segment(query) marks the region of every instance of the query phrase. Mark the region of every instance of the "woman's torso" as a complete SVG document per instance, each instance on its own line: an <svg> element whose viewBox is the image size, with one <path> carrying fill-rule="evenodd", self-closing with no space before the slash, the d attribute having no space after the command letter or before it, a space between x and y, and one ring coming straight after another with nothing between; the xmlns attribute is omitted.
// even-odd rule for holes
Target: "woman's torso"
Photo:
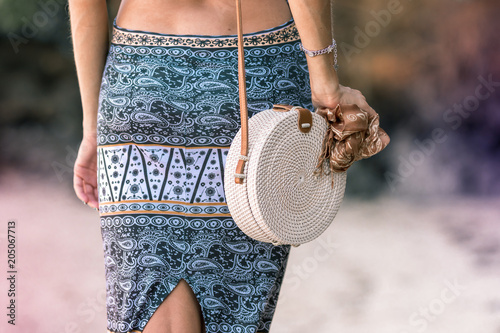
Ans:
<svg viewBox="0 0 500 333"><path fill-rule="evenodd" d="M235 0L122 0L117 16L117 25L129 29L171 34L220 35L233 35L237 33ZM291 14L286 0L242 0L243 33L249 33L275 27L291 19Z"/></svg>

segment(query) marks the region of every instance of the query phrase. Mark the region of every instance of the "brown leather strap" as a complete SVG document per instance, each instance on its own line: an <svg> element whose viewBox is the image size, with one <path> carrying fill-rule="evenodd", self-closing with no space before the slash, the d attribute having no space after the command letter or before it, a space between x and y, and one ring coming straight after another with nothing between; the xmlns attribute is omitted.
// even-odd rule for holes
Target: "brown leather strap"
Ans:
<svg viewBox="0 0 500 333"><path fill-rule="evenodd" d="M308 109L302 108L296 108L298 111L298 129L303 133L307 133L311 130L313 118L312 119L312 114Z"/></svg>
<svg viewBox="0 0 500 333"><path fill-rule="evenodd" d="M239 91L241 126L241 155L248 156L248 115L246 95L246 80L245 75L244 52L243 46L242 25L241 4L241 0L236 0L237 18L238 40L238 69ZM239 159L235 171L238 174L243 174L245 164L246 160ZM240 178L235 175L235 183L239 184L243 184L243 178Z"/></svg>
<svg viewBox="0 0 500 333"><path fill-rule="evenodd" d="M273 104L273 109L280 112L285 112L290 111L293 107L292 105L280 104Z"/></svg>

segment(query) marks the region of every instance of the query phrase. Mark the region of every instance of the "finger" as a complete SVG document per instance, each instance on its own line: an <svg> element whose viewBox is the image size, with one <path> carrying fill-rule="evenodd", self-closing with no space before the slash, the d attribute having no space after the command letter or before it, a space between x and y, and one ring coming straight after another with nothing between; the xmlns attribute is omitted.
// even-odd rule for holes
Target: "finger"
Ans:
<svg viewBox="0 0 500 333"><path fill-rule="evenodd" d="M91 192L89 190L89 185L85 180L81 181L83 182L82 187L85 193L86 198L85 203L86 204L88 205L91 200Z"/></svg>
<svg viewBox="0 0 500 333"><path fill-rule="evenodd" d="M99 206L98 197L98 192L96 187L93 187L91 195L89 197L89 206L90 206L95 209L98 210Z"/></svg>
<svg viewBox="0 0 500 333"><path fill-rule="evenodd" d="M372 109L368 102L364 99L361 98L357 101L359 101L359 104L357 105L361 106L359 107L367 111L370 111L368 110Z"/></svg>
<svg viewBox="0 0 500 333"><path fill-rule="evenodd" d="M375 110L370 106L369 105L369 104L365 102L362 106L359 107L364 110L370 114L371 116L375 116L377 114Z"/></svg>
<svg viewBox="0 0 500 333"><path fill-rule="evenodd" d="M99 206L98 202L97 189L97 180L95 179L91 179L90 182L81 178L80 179L81 185L81 189L82 189L84 193L82 197L84 197L83 201L91 207L97 210Z"/></svg>
<svg viewBox="0 0 500 333"><path fill-rule="evenodd" d="M93 208L97 210L99 209L99 204L97 200L93 199L91 199L88 204L91 208Z"/></svg>
<svg viewBox="0 0 500 333"><path fill-rule="evenodd" d="M357 106L362 109L367 111L371 108L368 103L364 100L360 100L355 104L359 105Z"/></svg>
<svg viewBox="0 0 500 333"><path fill-rule="evenodd" d="M92 196L94 191L94 186L93 186L89 183L86 181L84 181L84 189L87 196L88 197Z"/></svg>
<svg viewBox="0 0 500 333"><path fill-rule="evenodd" d="M85 201L88 206L97 210L99 206L97 197L96 196L96 188L88 183L84 181L83 182L83 188L85 192L87 200Z"/></svg>
<svg viewBox="0 0 500 333"><path fill-rule="evenodd" d="M76 195L81 201L86 202L88 201L88 197L85 192L84 189L83 179L75 175L73 180L74 186L73 185Z"/></svg>

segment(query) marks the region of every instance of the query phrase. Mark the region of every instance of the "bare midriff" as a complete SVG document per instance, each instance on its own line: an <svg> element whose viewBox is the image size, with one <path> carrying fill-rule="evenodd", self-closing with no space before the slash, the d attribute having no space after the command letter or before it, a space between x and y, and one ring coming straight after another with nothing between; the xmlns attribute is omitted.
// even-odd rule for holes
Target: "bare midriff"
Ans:
<svg viewBox="0 0 500 333"><path fill-rule="evenodd" d="M169 34L210 35L237 35L236 10L235 0L122 0L117 16L116 22L118 26L128 29ZM243 32L245 34L275 27L290 20L291 16L286 0L242 0L241 6L242 10Z"/></svg>

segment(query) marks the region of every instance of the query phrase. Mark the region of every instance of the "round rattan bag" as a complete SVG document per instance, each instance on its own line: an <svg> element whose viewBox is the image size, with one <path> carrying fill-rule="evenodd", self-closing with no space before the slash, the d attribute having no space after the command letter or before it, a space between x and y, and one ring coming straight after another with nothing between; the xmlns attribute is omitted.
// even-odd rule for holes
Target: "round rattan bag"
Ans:
<svg viewBox="0 0 500 333"><path fill-rule="evenodd" d="M334 172L333 187L330 177L317 176L314 172L318 166L318 160L322 152L322 145L329 129L327 118L303 108L289 105L274 105L272 109L260 111L248 119L241 7L241 0L236 0L238 40L238 75L241 127L233 139L226 160L224 170L224 189L228 208L235 223L246 235L257 240L277 244L289 244L297 246L315 239L331 224L339 208L345 192L346 172ZM319 170L325 170L321 164Z"/></svg>
<svg viewBox="0 0 500 333"><path fill-rule="evenodd" d="M257 113L248 120L248 153L242 176L243 184L235 183L235 169L241 154L241 127L233 140L226 159L224 178L224 187L227 204L232 217L237 225L245 234L257 240L276 244L289 244L297 246L317 238L333 222L344 196L346 181L346 172L335 172L327 177L314 175L328 126L327 121L321 116L306 109L295 107L284 111L273 108ZM308 112L310 120L300 120ZM308 128L307 132L300 131L300 126ZM334 187L330 185L333 176Z"/></svg>
<svg viewBox="0 0 500 333"><path fill-rule="evenodd" d="M228 208L236 224L245 234L257 240L277 244L290 244L296 246L310 241L320 236L333 221L344 197L346 181L346 170L354 161L372 156L385 148L391 139L379 125L379 115L373 110L362 110L355 104L342 105L338 104L333 111L323 107L312 112L299 106L276 104L270 109L258 112L249 119L247 109L241 10L241 0L236 0L238 32L238 72L241 127L233 139L226 160L224 175L224 189Z"/></svg>

